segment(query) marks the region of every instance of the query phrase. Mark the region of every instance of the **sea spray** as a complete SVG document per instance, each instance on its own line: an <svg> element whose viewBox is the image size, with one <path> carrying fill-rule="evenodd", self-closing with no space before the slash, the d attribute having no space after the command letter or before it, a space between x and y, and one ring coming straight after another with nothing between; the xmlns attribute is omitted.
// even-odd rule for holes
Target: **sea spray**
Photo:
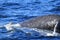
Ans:
<svg viewBox="0 0 60 40"><path fill-rule="evenodd" d="M56 34L56 30L58 23L57 21L53 31L53 34Z"/></svg>
<svg viewBox="0 0 60 40"><path fill-rule="evenodd" d="M57 21L56 24L54 28L53 33L47 33L47 36L57 36L56 30L58 23Z"/></svg>
<svg viewBox="0 0 60 40"><path fill-rule="evenodd" d="M14 28L18 28L21 27L19 23L15 24L11 24L13 23L11 22L8 24L4 25L7 30L7 31L14 30Z"/></svg>

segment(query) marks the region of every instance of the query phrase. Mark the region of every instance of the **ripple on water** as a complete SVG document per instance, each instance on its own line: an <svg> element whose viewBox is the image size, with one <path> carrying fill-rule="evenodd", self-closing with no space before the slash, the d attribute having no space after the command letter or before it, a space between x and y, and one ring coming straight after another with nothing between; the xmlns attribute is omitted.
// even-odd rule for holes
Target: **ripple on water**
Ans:
<svg viewBox="0 0 60 40"><path fill-rule="evenodd" d="M30 16L30 15L35 16L40 16L48 14L53 14L51 13L56 14L56 13L60 14L60 4L59 6L60 2L60 1L56 0L49 0L45 1L41 0L35 1L37 0L29 1L31 2L24 0L26 1L19 3L21 2L17 3L19 2L15 3L10 2L12 3L8 2L5 3L1 4L0 5L0 14L1 12L0 17L0 25L2 26L10 22L19 23L20 22L28 19L32 17L27 17ZM39 30L41 31L35 30L31 30L27 28L28 29L23 29L19 30L15 29L16 30L7 31L4 27L0 27L0 39L2 40L6 40L4 39L9 40L14 40L12 39L17 40L30 40L29 38L31 38L31 40L41 40L40 39L44 40L48 40L52 38L53 40L60 39L59 37L57 38L56 36L55 39L51 37L47 38L49 37L41 37L39 36L44 35L48 32L49 33L51 32L49 31L43 30L45 31ZM28 16L24 16L24 15L28 15ZM43 13L43 14L42 15L42 13ZM21 17L21 15L22 15L22 16Z"/></svg>

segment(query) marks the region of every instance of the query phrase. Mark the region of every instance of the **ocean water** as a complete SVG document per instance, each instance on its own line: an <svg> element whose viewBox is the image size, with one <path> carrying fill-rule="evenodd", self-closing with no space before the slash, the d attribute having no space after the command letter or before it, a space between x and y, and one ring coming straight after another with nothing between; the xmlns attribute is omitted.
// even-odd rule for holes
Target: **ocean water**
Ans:
<svg viewBox="0 0 60 40"><path fill-rule="evenodd" d="M5 25L11 22L14 23L19 23L24 21L25 20L29 20L27 19L33 18L37 16L42 16L52 14L56 14L60 15L60 0L0 0L0 32L1 36L0 34L0 40L60 40L60 39L59 35L58 37L45 37L40 35L43 34L34 30L30 30L29 28L22 29L24 28L20 28L20 30L16 29L9 31L8 32L4 26ZM29 33L26 33L27 32Z"/></svg>

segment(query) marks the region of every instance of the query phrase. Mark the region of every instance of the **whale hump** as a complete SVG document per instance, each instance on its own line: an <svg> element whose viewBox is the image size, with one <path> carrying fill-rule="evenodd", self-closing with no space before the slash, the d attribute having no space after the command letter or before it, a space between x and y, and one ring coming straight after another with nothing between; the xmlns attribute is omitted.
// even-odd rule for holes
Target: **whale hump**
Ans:
<svg viewBox="0 0 60 40"><path fill-rule="evenodd" d="M26 20L21 23L20 22L21 27L25 27L34 28L42 29L53 30L54 26L55 26L56 22L60 23L60 15L47 15L43 16L38 16L34 18L28 19L30 20ZM58 27L59 29L59 26Z"/></svg>

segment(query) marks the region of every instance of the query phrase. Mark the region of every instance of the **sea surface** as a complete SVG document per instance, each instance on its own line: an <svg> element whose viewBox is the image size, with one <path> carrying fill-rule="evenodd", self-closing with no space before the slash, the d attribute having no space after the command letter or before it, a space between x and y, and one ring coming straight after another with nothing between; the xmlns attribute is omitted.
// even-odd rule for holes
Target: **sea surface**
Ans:
<svg viewBox="0 0 60 40"><path fill-rule="evenodd" d="M41 30L38 31L40 32L36 31L38 29L33 30L32 28L25 28L15 29L10 31L6 31L8 30L3 26L10 23L11 22L15 24L18 23L22 22L31 18L33 18L37 16L42 16L52 14L56 14L60 15L60 0L0 0L0 40L60 40L60 37L58 36L54 37L56 36L50 37L45 36L44 37L46 31L41 32ZM42 33L43 35L43 36L41 35ZM47 31L48 33L48 30Z"/></svg>

